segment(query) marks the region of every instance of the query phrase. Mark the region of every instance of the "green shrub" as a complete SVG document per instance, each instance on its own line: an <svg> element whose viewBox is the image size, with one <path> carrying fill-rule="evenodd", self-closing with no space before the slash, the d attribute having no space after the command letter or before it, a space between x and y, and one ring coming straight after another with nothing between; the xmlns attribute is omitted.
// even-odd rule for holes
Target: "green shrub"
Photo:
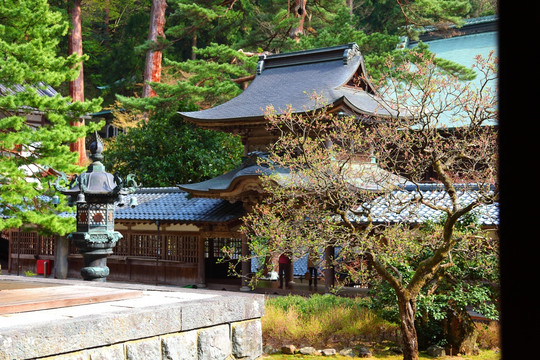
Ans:
<svg viewBox="0 0 540 360"><path fill-rule="evenodd" d="M306 297L295 295L290 295L281 297L267 298L266 303L271 306L286 310L292 307L296 308L301 316L310 316L318 314L322 312L335 310L337 308L352 308L363 309L367 308L368 301L360 298L353 298L341 297L329 294L313 294L312 296Z"/></svg>

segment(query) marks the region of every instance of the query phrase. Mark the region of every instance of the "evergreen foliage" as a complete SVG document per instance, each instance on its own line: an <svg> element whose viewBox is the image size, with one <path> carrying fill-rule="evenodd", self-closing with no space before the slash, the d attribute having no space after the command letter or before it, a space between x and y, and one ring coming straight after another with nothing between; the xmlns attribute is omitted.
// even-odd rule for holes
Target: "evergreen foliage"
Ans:
<svg viewBox="0 0 540 360"><path fill-rule="evenodd" d="M195 128L183 121L178 114L171 116L158 113L153 115L149 122L140 122L135 128L131 128L127 134L121 134L115 139L107 144L104 162L109 171L117 171L120 175L125 176L130 173L135 174L138 181L142 186L147 187L175 186L179 184L198 182L220 175L239 163L242 152L242 145L238 139L228 134Z"/></svg>
<svg viewBox="0 0 540 360"><path fill-rule="evenodd" d="M276 1L231 0L223 1L207 0L194 2L185 0L168 0L166 27L166 37L160 43L166 57L173 61L182 62L197 56L193 51L193 47L200 49L214 43L251 52L269 51L274 53L347 43L353 41L359 44L369 66L373 61L370 57L379 56L379 48L392 49L396 44L396 36L407 34L413 37L417 35L420 27L427 26L447 27L452 23L461 24L464 18L495 14L497 2L493 0L427 0L411 2L397 2L393 0L363 1L328 0L307 2L306 8L308 13L304 34L298 43L289 38L288 30L296 25L298 19L292 16L291 1L280 0ZM82 11L84 52L90 56L85 63L85 93L92 96L103 96L105 105L113 104L116 92L128 97L139 91L142 79L151 0L84 0ZM50 0L60 9L65 11L66 3L61 0ZM370 45L365 44L361 37L368 37Z"/></svg>
<svg viewBox="0 0 540 360"><path fill-rule="evenodd" d="M257 56L246 56L247 52L257 53L269 51L274 53L335 45L353 41L358 43L365 57L368 73L377 77L387 54L392 53L397 60L401 56L394 51L398 35L420 26L460 23L462 18L492 14L496 9L494 1L458 0L449 1L429 0L411 2L377 1L349 2L341 0L307 1L307 15L303 35L296 39L290 39L290 29L297 26L299 19L293 15L292 1L254 1L250 0L222 1L207 0L196 2L181 0L168 0L166 38L158 42L164 53L166 73L162 84L153 84L160 96L152 99L136 98L141 85L151 0L89 0L82 3L83 39L86 93L91 97L102 95L107 104L112 104L118 95L124 109L136 109L149 112L150 121L156 113L156 125L163 126L165 122L176 125L189 133L192 129L185 124L179 125L174 113L182 108L197 106L203 108L214 106L238 95L243 88L231 80L254 74ZM0 6L3 20L0 26L1 45L4 55L0 61L0 82L8 88L18 84L26 85L25 91L5 94L1 100L2 151L9 156L3 160L3 176L12 187L23 184L26 174L12 172L26 164L38 165L43 169L50 167L70 173L77 171L70 163L75 156L69 153L67 145L88 130L71 128L67 124L83 114L97 110L99 100L70 104L62 95L51 98L37 95L36 87L48 84L62 91L76 74L75 64L80 60L73 56L59 56L59 52L66 52L66 35L69 28L67 2L59 0L18 1L10 0ZM25 113L30 113L33 108L45 113L50 124L36 132L24 125ZM461 74L465 80L471 75L455 64L440 60L437 64L453 74ZM229 152L221 163L231 165L231 158L238 160L240 154ZM235 144L232 149L239 150L239 139L222 138L223 144ZM9 220L1 220L17 226L23 223L12 216ZM145 139L138 147L159 147ZM21 196L12 210L3 210L9 216L23 201ZM23 157L13 154L20 148L32 156ZM19 187L15 194L36 195ZM202 170L203 176L211 176L212 172ZM119 157L117 167L124 163ZM166 113L157 109L167 107ZM49 144L48 136L55 145Z"/></svg>
<svg viewBox="0 0 540 360"><path fill-rule="evenodd" d="M44 232L63 234L73 231L74 219L55 216L60 211L70 210L63 204L56 208L49 202L47 183L53 170L72 173L82 170L75 165L79 154L70 152L68 145L98 126L78 127L70 126L70 122L77 121L85 114L98 110L101 100L71 103L71 99L58 94L52 97L41 95L38 91L50 86L55 87L76 77L79 70L73 66L81 60L75 55L65 57L57 54L60 37L66 35L68 28L60 13L51 10L46 0L12 0L3 2L0 8L0 50L3 55L0 59L0 150L2 154L0 158L0 229L17 228L27 224L35 224ZM43 114L48 122L43 126L34 127L26 123L27 116L39 116Z"/></svg>
<svg viewBox="0 0 540 360"><path fill-rule="evenodd" d="M85 75L85 93L90 97L103 97L104 108L114 102L116 94L131 96L135 92L140 90L144 66L145 50L139 46L145 42L148 35L149 17L152 0L85 0L82 4L82 12L83 50L88 57L84 64ZM62 1L61 9L66 6Z"/></svg>
<svg viewBox="0 0 540 360"><path fill-rule="evenodd" d="M164 83L152 83L152 87L159 96L147 98L117 96L124 110L128 112L136 119L142 118L141 113L148 112L148 122L144 121L109 143L105 152L105 161L108 167L122 174L135 173L143 186L174 186L178 184L198 182L220 175L238 165L243 153L243 148L239 138L230 134L200 129L184 122L176 112L186 110L196 110L198 105L208 107L227 100L241 93L239 85L229 80L250 74L256 66L257 57L249 57L224 45L211 44L208 48L195 50L199 59L182 62L166 61L167 71ZM167 141L163 140L166 133Z"/></svg>
<svg viewBox="0 0 540 360"><path fill-rule="evenodd" d="M164 117L163 109L167 107L170 116L176 116L174 111L180 111L183 103L205 108L216 106L240 94L243 88L232 80L254 74L258 57L253 55L263 51L278 52L310 49L356 42L364 55L369 74L377 79L386 65L387 56L392 55L396 61L406 61L410 54L396 49L396 45L399 41L400 27L395 24L390 29L390 24L380 32L373 31L365 32L361 27L358 8L349 9L344 1L336 0L308 3L309 20L305 25L304 35L295 40L290 37L289 31L297 25L298 19L291 14L292 3L283 0L255 2L247 0L227 2L208 0L195 3L183 0L170 0L168 4L168 14L166 26L166 37L159 40L158 45L164 56L164 72L162 82L150 84L159 97L144 98L116 95L121 107L128 112L132 109L148 112L148 121L152 122L157 112ZM115 146L108 154L110 164L121 173L129 172L124 166L135 170L136 166L127 166L130 152L135 148L149 155L162 146L160 137L147 136L142 143L136 144L128 137L141 137L136 133L127 133L121 140L130 146ZM180 174L193 174L193 169L183 169L177 172L177 181L181 183L205 179L209 175L229 170L234 163L226 160L221 162L228 166L215 168L215 172L204 172L199 176L190 175L186 177ZM464 78L470 78L472 72L451 62L441 60L437 64L451 73L459 74ZM162 184L165 179L173 181L174 177L169 176L151 177L159 172L154 172L144 175L147 184ZM366 4L375 12L390 6L394 13L400 13L398 5L380 4ZM141 45L137 50L139 55L151 45L141 39ZM205 166L194 159L181 164L196 164L194 168L201 169ZM240 154L226 153L226 159L239 159ZM179 126L188 133L194 130L184 124ZM418 46L426 55L430 54L426 46ZM179 123L171 118L168 124ZM230 143L231 139L221 138L226 143ZM167 167L177 167L177 164L168 164ZM157 120L162 126L164 118ZM204 153L205 149L199 147L199 152ZM140 125L146 129L149 125Z"/></svg>
<svg viewBox="0 0 540 360"><path fill-rule="evenodd" d="M161 92L164 97L174 97L175 101L184 100L194 103L203 108L211 107L227 101L239 95L242 91L241 86L230 80L254 74L259 57L246 55L242 52L234 50L227 46L213 43L207 47L195 50L198 59L179 62L166 59L165 63L169 68L169 75L177 81L173 84L154 84Z"/></svg>

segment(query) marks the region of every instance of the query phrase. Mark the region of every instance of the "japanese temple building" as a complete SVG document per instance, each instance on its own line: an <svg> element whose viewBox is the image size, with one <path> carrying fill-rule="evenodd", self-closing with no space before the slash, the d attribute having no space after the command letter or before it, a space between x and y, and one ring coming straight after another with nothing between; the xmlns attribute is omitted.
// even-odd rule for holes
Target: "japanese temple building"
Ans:
<svg viewBox="0 0 540 360"><path fill-rule="evenodd" d="M246 160L242 166L216 178L194 184L182 184L178 187L196 197L215 198L224 199L232 202L242 201L247 210L250 203L258 202L261 190L257 181L258 174L267 170L256 165L257 154L266 151L269 145L277 140L278 134L273 134L268 131L265 113L267 107L272 106L279 113L291 107L295 113L302 113L318 110L327 105L329 112L355 116L359 121L367 121L377 118L391 115L389 110L383 107L374 87L367 79L363 58L355 42L340 46L281 54L260 56L257 68L257 75L245 91L235 98L227 102L209 109L198 111L179 113L184 119L201 128L232 133L241 136ZM322 97L323 103L314 99L313 94Z"/></svg>
<svg viewBox="0 0 540 360"><path fill-rule="evenodd" d="M116 280L179 285L194 284L202 286L209 281L223 281L226 277L228 264L220 264L216 262L224 245L234 246L239 255L248 253L247 241L238 231L241 217L262 195L257 179L260 169L256 162L256 153L265 150L277 137L266 130L265 108L272 104L276 110L285 109L289 105L302 112L315 110L318 104L309 96L314 93L323 96L331 112L340 112L368 120L379 114L384 116L386 110L380 108L373 85L367 81L363 58L355 43L340 46L260 57L255 78L245 91L237 97L213 108L200 111L179 113L184 119L202 128L239 134L245 146L245 161L240 167L218 177L197 184L181 184L176 188L142 189L136 193L140 205L135 208L118 208L116 212L116 230L123 234L107 264L111 268L109 280ZM37 260L54 261L54 238L40 236L34 232L26 232L14 229L3 234L10 239L9 273L19 272L23 269L33 269ZM69 277L77 277L82 259L72 247L69 257ZM247 275L251 270L250 263L242 264L242 274Z"/></svg>
<svg viewBox="0 0 540 360"><path fill-rule="evenodd" d="M374 117L388 115L388 111L381 106L381 102L377 100L376 92L373 85L368 81L363 58L356 43L340 46L272 55L260 55L257 70L257 75L245 91L230 101L206 110L179 113L183 118L201 128L228 132L240 135L245 147L245 154L257 151L265 151L267 146L277 139L277 135L269 133L266 129L265 111L267 106L273 106L277 112L285 111L289 105L297 113L309 112L323 106L310 97L313 93L321 96L329 107L329 111L335 113L341 112L347 115L353 115L360 119L370 119Z"/></svg>
<svg viewBox="0 0 540 360"><path fill-rule="evenodd" d="M314 93L323 97L330 112L353 116L362 122L391 115L390 111L382 106L374 87L367 79L363 58L355 42L340 46L280 54L260 56L255 77L249 86L236 98L215 107L199 111L179 113L186 120L201 128L238 134L241 138L245 149L244 161L238 168L212 179L194 184L179 184L175 187L139 189L133 196L137 196L139 204L136 208L117 208L115 229L125 236L119 241L108 261L110 281L130 281L174 285L195 285L203 287L211 283L230 283L247 291L245 279L234 279L227 276L227 263L218 263L224 244L237 250L233 257L249 254L247 239L238 231L242 217L264 194L257 179L263 169L256 162L256 157L277 139L277 135L268 132L264 109L271 104L276 111L283 111L289 106L299 113L317 110L321 105L309 96ZM9 239L9 273L35 268L36 261L44 260L54 261L58 254L55 250L55 239L13 229L2 234ZM72 248L69 255L69 277L78 277L83 258ZM498 204L483 209L485 215L482 219L485 226L497 227ZM305 273L305 260L299 259L290 271L299 274ZM246 277L252 271L252 264L245 261L238 270ZM399 222L404 220L397 214L392 218L380 219L386 222ZM329 272L325 278L329 286L332 281ZM373 166L366 157L365 166ZM427 187L424 191L438 191Z"/></svg>
<svg viewBox="0 0 540 360"><path fill-rule="evenodd" d="M259 175L270 170L257 164L257 156L267 150L268 146L277 140L277 134L270 133L267 129L266 108L271 105L278 113L286 111L290 106L294 113L307 113L327 107L328 111L356 117L359 121L369 121L375 118L393 115L383 107L374 87L367 79L363 58L355 42L340 46L272 55L263 55L259 57L256 76L250 85L240 95L225 103L205 110L179 113L185 120L199 127L211 130L228 132L240 136L244 147L245 161L241 166L221 176L195 184L178 184L179 188L194 197L225 200L231 203L241 203L246 212L265 196L258 180ZM242 276L248 276L252 269L251 263L242 264ZM248 255L248 246L246 237L241 237L242 255ZM326 273L327 287L333 286L333 274ZM288 169L275 169L281 172L286 176ZM294 273L293 265L289 270L290 274ZM323 99L316 99L313 95Z"/></svg>

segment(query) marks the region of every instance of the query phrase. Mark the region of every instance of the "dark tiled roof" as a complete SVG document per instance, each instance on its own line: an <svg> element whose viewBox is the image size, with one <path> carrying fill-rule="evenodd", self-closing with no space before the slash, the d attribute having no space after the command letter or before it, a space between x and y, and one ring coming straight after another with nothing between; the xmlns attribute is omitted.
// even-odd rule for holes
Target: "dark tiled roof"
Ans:
<svg viewBox="0 0 540 360"><path fill-rule="evenodd" d="M450 206L450 200L448 194L441 186L433 184L420 184L418 189L413 185L403 187L400 189L392 192L391 196L378 198L365 206L370 208L374 223L398 223L419 224L428 221L438 221L443 214L441 210L435 210L434 207L444 208ZM496 202L488 205L482 205L474 209L472 213L477 217L479 223L484 226L499 226L499 203ZM456 185L457 195L463 207L477 199L483 194L473 185L462 186ZM421 197L432 206L430 207L419 203L415 203L413 200ZM368 222L366 216L359 216L355 220L360 223ZM412 204L404 208L405 203Z"/></svg>
<svg viewBox="0 0 540 360"><path fill-rule="evenodd" d="M244 124L252 124L264 122L264 113L267 106L272 105L276 111L286 110L289 105L298 113L313 110L321 106L309 97L315 92L323 97L328 104L338 104L344 102L359 114L384 116L389 113L380 107L381 102L376 100L375 90L370 83L366 81L366 90L352 88L346 85L357 73L365 74L363 59L355 43L328 48L272 55L263 55L259 57L258 74L245 91L235 98L225 103L209 109L192 112L180 112L181 116L201 126L209 126L240 121Z"/></svg>
<svg viewBox="0 0 540 360"><path fill-rule="evenodd" d="M25 91L25 87L19 84L13 85L8 87L0 83L0 96L4 96L13 94ZM43 83L40 83L32 87L37 90L38 94L42 96L54 97L58 94L56 90L49 86Z"/></svg>
<svg viewBox="0 0 540 360"><path fill-rule="evenodd" d="M455 33L450 35L447 31L439 31L436 27L430 26L425 27L421 30L425 31L419 36L419 40L424 41L428 41L438 39L448 38L448 35L454 36L458 36L482 33L487 32L494 32L498 30L498 22L499 20L498 15L493 15L482 17L469 19L465 19L464 24L459 27L453 24L448 27Z"/></svg>
<svg viewBox="0 0 540 360"><path fill-rule="evenodd" d="M129 203L130 196L136 196L139 205L133 208L126 206L116 208L115 217L118 220L153 221L157 220L188 224L228 222L240 218L244 213L241 203L232 204L226 201L217 199L189 198L188 194L177 188L141 188L133 195L126 196L126 203Z"/></svg>
<svg viewBox="0 0 540 360"><path fill-rule="evenodd" d="M177 188L142 188L135 192L139 205L133 208L128 207L116 207L115 216L116 220L153 221L157 220L185 224L195 224L229 222L240 218L245 214L240 202L233 204L220 199L194 198L189 199L188 194ZM403 201L422 195L426 199L436 206L447 206L449 202L447 193L439 186L432 184L421 184L418 190L415 186L405 186L393 192L391 197L380 197L374 200L367 206L371 208L374 222L384 224L402 223L417 224L430 220L437 221L443 213L427 206L418 204L403 208ZM479 223L484 226L499 226L499 202L488 205L482 205L472 212L477 215ZM475 199L481 193L473 187L458 189L458 196L462 204L466 204ZM366 223L368 218L359 216L354 220L359 223ZM74 216L74 213L64 213L60 216ZM129 203L129 198L134 195L128 195L126 203Z"/></svg>
<svg viewBox="0 0 540 360"><path fill-rule="evenodd" d="M306 186L309 186L309 182L300 176L293 176L288 168L276 167L271 168L267 166L258 164L256 159L260 156L263 160L267 160L267 153L253 152L249 156L244 158L242 165L235 169L215 178L198 183L177 185L180 189L198 196L210 196L233 190L236 184L243 179L263 175L273 175L273 180L277 182L280 186L300 186L305 181ZM391 174L379 168L376 164L368 163L362 163L351 166L350 179L350 184L360 189L377 191L384 189L384 186L400 184L401 185L406 184L405 179Z"/></svg>
<svg viewBox="0 0 540 360"><path fill-rule="evenodd" d="M279 168L270 170L268 167L259 165L256 163L248 162L222 175L202 182L189 184L182 184L178 185L179 188L187 192L200 194L205 193L211 194L215 192L218 193L224 191L231 191L237 183L243 179L253 177L257 177L261 175L270 175L277 172L277 173L285 175L289 173L289 169L283 169Z"/></svg>
<svg viewBox="0 0 540 360"><path fill-rule="evenodd" d="M257 165L252 165L245 167L239 167L224 174L208 180L197 183L185 184L178 185L181 190L188 191L201 191L205 192L229 190L238 179L248 176L257 176L263 174L263 168Z"/></svg>
<svg viewBox="0 0 540 360"><path fill-rule="evenodd" d="M400 186L388 196L380 196L365 206L371 209L373 222L384 224L406 223L411 224L419 224L428 221L437 221L443 215L442 211L437 211L433 207L441 207L449 206L449 198L447 193L440 185L430 184L420 184L418 190L414 184L410 185ZM230 190L235 179L241 178L240 170L232 172L206 182L189 185L179 185L189 191L211 193L215 190ZM473 212L482 226L499 226L499 205L496 201L494 204L478 206ZM481 193L474 185L462 186L457 184L459 201L463 204L467 204L475 200ZM269 169L254 165L243 169L251 175L260 174L261 169L264 171ZM432 207L411 201L420 196L430 203ZM358 216L354 220L359 223L365 223L369 220L364 216ZM378 188L362 186L362 188L369 190L378 190ZM288 171L282 174L287 177ZM403 207L407 202L411 205Z"/></svg>

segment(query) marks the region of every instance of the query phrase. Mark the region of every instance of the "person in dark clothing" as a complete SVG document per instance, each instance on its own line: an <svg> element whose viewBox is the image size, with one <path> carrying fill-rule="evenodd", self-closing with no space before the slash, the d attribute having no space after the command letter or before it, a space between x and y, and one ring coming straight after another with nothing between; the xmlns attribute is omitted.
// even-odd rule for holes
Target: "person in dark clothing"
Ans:
<svg viewBox="0 0 540 360"><path fill-rule="evenodd" d="M308 264L309 282L309 286L311 290L312 282L316 288L317 286L317 277L318 273L317 266L318 260L318 255L316 251L311 251L308 256Z"/></svg>
<svg viewBox="0 0 540 360"><path fill-rule="evenodd" d="M281 254L278 261L279 267L279 272L278 270L280 284L280 288L284 289L283 288L283 283L285 278L285 282L287 285L287 274L290 261L289 257L284 253L282 254Z"/></svg>

